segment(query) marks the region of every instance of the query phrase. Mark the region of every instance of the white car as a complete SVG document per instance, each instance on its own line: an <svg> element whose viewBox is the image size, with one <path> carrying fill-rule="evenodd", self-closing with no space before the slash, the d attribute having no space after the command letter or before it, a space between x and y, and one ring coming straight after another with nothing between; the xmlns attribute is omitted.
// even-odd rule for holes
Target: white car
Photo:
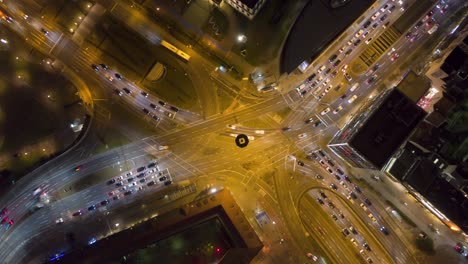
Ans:
<svg viewBox="0 0 468 264"><path fill-rule="evenodd" d="M330 112L332 110L328 107L322 111L321 114L322 115L324 115Z"/></svg>
<svg viewBox="0 0 468 264"><path fill-rule="evenodd" d="M372 20L376 20L380 15L380 12L376 12L371 18Z"/></svg>
<svg viewBox="0 0 468 264"><path fill-rule="evenodd" d="M332 112L335 114L336 114L342 110L343 108L341 105Z"/></svg>
<svg viewBox="0 0 468 264"><path fill-rule="evenodd" d="M357 95L353 95L348 101L349 104L350 102L350 104L354 102L357 98L358 96Z"/></svg>
<svg viewBox="0 0 468 264"><path fill-rule="evenodd" d="M60 218L56 220L55 223L58 224L63 223L64 222L63 218Z"/></svg>
<svg viewBox="0 0 468 264"><path fill-rule="evenodd" d="M347 73L344 74L344 75L346 79L350 82L352 81L352 77Z"/></svg>
<svg viewBox="0 0 468 264"><path fill-rule="evenodd" d="M343 53L346 48L346 46L344 46L339 49L339 53Z"/></svg>
<svg viewBox="0 0 468 264"><path fill-rule="evenodd" d="M327 66L323 65L318 69L318 73L320 73L324 70L327 68L325 67Z"/></svg>
<svg viewBox="0 0 468 264"><path fill-rule="evenodd" d="M227 127L232 129L235 130L236 129L236 125L229 125L228 123Z"/></svg>
<svg viewBox="0 0 468 264"><path fill-rule="evenodd" d="M306 133L302 133L297 136L301 139L306 137L308 135Z"/></svg>
<svg viewBox="0 0 468 264"><path fill-rule="evenodd" d="M362 29L358 31L355 35L356 38L358 38L364 33L364 29L363 31Z"/></svg>

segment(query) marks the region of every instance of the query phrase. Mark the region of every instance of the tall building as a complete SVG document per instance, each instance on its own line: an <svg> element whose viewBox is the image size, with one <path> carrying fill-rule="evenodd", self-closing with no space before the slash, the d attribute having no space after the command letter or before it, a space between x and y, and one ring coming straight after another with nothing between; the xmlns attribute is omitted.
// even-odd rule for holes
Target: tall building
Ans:
<svg viewBox="0 0 468 264"><path fill-rule="evenodd" d="M252 20L260 10L264 4L265 4L266 0L227 0L225 1L235 9L247 17Z"/></svg>
<svg viewBox="0 0 468 264"><path fill-rule="evenodd" d="M386 92L381 96L369 103L337 133L329 143L328 147L337 155L353 167L375 169L382 169L387 162L395 152L407 138L413 130L426 115L425 111L416 105L415 101L410 99L399 90L394 88Z"/></svg>

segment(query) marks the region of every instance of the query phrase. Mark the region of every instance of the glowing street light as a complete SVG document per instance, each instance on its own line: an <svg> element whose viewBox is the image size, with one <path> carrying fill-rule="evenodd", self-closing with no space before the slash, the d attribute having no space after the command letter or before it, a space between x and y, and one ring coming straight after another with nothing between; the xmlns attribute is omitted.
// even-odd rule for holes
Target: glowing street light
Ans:
<svg viewBox="0 0 468 264"><path fill-rule="evenodd" d="M247 41L247 37L245 35L241 34L237 36L237 41L240 43L245 43Z"/></svg>

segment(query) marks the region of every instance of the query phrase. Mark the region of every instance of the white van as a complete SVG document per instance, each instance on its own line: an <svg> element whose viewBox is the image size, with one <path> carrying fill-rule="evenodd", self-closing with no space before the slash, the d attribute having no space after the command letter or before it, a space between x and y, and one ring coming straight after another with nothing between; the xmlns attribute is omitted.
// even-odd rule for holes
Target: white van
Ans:
<svg viewBox="0 0 468 264"><path fill-rule="evenodd" d="M350 89L350 90L348 91L353 92L357 89L358 89L359 85L359 83L355 83Z"/></svg>

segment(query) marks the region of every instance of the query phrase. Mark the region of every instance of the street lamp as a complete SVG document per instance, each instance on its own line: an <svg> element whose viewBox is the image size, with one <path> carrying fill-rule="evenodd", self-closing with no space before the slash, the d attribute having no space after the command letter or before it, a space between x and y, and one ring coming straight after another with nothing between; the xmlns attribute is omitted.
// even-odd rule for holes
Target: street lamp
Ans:
<svg viewBox="0 0 468 264"><path fill-rule="evenodd" d="M245 35L241 34L237 36L237 41L240 43L245 43L247 41L247 37Z"/></svg>

